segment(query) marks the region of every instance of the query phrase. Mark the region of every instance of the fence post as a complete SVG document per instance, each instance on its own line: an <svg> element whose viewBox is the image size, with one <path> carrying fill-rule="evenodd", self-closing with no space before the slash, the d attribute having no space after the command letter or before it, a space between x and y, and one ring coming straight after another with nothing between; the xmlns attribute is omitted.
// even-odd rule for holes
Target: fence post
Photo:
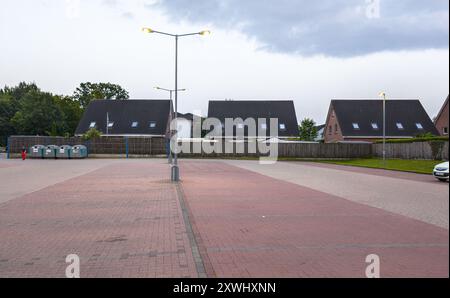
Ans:
<svg viewBox="0 0 450 298"><path fill-rule="evenodd" d="M126 157L128 160L129 156L129 144L128 137L125 137L126 152Z"/></svg>

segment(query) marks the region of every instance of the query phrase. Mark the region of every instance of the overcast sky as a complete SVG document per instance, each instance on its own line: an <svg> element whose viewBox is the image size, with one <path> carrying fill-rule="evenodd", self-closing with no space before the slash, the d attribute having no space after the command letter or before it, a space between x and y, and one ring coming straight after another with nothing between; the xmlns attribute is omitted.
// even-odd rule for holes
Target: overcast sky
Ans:
<svg viewBox="0 0 450 298"><path fill-rule="evenodd" d="M71 94L82 81L118 83L129 91L132 98L167 98L167 94L154 90L154 86L174 88L174 42L171 38L154 34L144 34L140 30L144 25L158 30L176 33L187 33L210 29L213 34L207 37L195 36L180 40L180 88L187 88L188 92L180 94L180 108L184 113L199 110L206 116L208 99L294 99L299 119L312 116L319 124L324 122L331 98L375 98L383 90L392 98L420 98L431 117L435 116L449 93L449 0L166 0L0 0L0 86L17 84L21 81L34 81L44 90L60 94Z"/></svg>

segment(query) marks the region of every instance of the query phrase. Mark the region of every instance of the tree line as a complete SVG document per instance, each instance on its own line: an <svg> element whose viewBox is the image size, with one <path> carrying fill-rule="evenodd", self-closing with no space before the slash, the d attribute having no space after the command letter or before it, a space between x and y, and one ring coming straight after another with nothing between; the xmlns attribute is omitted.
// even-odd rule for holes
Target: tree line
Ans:
<svg viewBox="0 0 450 298"><path fill-rule="evenodd" d="M43 91L34 83L21 82L17 86L11 87L6 86L0 90L0 145L5 146L8 136L15 135L63 136L68 137L73 136L85 109L92 100L103 99L118 100L129 99L129 93L119 85L108 83L83 83L78 86L72 95L58 95Z"/></svg>

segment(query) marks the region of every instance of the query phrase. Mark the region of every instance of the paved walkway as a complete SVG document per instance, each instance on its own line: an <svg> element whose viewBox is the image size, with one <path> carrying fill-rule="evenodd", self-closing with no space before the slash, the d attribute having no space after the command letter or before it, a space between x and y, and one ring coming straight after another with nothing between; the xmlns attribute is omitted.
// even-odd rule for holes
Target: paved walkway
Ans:
<svg viewBox="0 0 450 298"><path fill-rule="evenodd" d="M409 173L387 171L372 169L312 163L290 162L279 162L273 165L260 166L258 162L250 161L227 161L227 163L257 173L336 196L358 203L374 207L429 223L448 229L449 225L449 184L440 182L431 176Z"/></svg>
<svg viewBox="0 0 450 298"><path fill-rule="evenodd" d="M365 257L370 254L378 254L381 259L381 272L383 277L449 277L449 237L448 230L410 218L361 204L330 194L256 173L257 162L183 162L183 190L191 212L191 221L195 227L209 276L228 277L365 277ZM342 179L330 181L328 176L314 175L305 181L315 179L326 189ZM383 180L387 193L397 183L402 184L402 180L388 181L380 177L372 176ZM371 197L376 189L368 192L358 195ZM363 178L353 175L351 179L361 183ZM296 177L292 171L287 171L286 178ZM279 164L281 168L290 169L288 164ZM308 175L313 173L320 168L312 168ZM252 172L244 168L254 166ZM241 169L229 164L241 165ZM358 187L352 191L359 192Z"/></svg>
<svg viewBox="0 0 450 298"><path fill-rule="evenodd" d="M81 259L81 277L198 277L188 236L175 186L166 179L169 175L169 166L162 161L149 161L109 162L103 161L103 167L83 175L9 201L0 205L0 277L65 277L66 264L65 259L68 254L77 254ZM10 171L9 167L0 171ZM30 165L30 170L34 167L39 165ZM2 180L1 187L6 186Z"/></svg>
<svg viewBox="0 0 450 298"><path fill-rule="evenodd" d="M110 164L123 162L119 160L64 160L29 160L25 161L14 159L10 160L0 160L0 179L1 183L0 192L0 204L15 198L18 198L28 193L39 190L58 183L63 182L69 179L89 173Z"/></svg>

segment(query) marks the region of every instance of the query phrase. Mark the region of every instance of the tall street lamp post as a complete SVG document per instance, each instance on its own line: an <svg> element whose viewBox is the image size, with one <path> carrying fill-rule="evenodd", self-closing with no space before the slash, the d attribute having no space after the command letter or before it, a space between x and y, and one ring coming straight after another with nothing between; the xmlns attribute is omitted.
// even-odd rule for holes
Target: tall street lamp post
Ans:
<svg viewBox="0 0 450 298"><path fill-rule="evenodd" d="M157 90L165 91L170 93L170 99L172 105L173 98L173 94L175 91L175 90L164 88L159 87L155 87L156 91ZM170 149L168 155L168 163L171 164L173 163L172 153ZM181 92L187 91L187 89L179 89L176 91ZM175 119L175 113L172 113L172 119ZM170 134L170 137L172 137L172 134Z"/></svg>
<svg viewBox="0 0 450 298"><path fill-rule="evenodd" d="M146 33L155 33L168 36L175 38L175 86L174 90L175 94L175 122L177 125L178 111L178 42L180 37L184 37L198 35L203 35L201 36L209 35L211 32L207 30L199 32L194 33L182 34L174 34L158 31L148 28L143 28L142 31ZM178 182L180 179L180 175L178 163L178 156L176 152L174 152L174 160L173 165L171 171L171 180L174 182Z"/></svg>
<svg viewBox="0 0 450 298"><path fill-rule="evenodd" d="M383 92L381 94L380 92L380 97L382 97L383 101L383 167L386 168L386 94L387 93Z"/></svg>

